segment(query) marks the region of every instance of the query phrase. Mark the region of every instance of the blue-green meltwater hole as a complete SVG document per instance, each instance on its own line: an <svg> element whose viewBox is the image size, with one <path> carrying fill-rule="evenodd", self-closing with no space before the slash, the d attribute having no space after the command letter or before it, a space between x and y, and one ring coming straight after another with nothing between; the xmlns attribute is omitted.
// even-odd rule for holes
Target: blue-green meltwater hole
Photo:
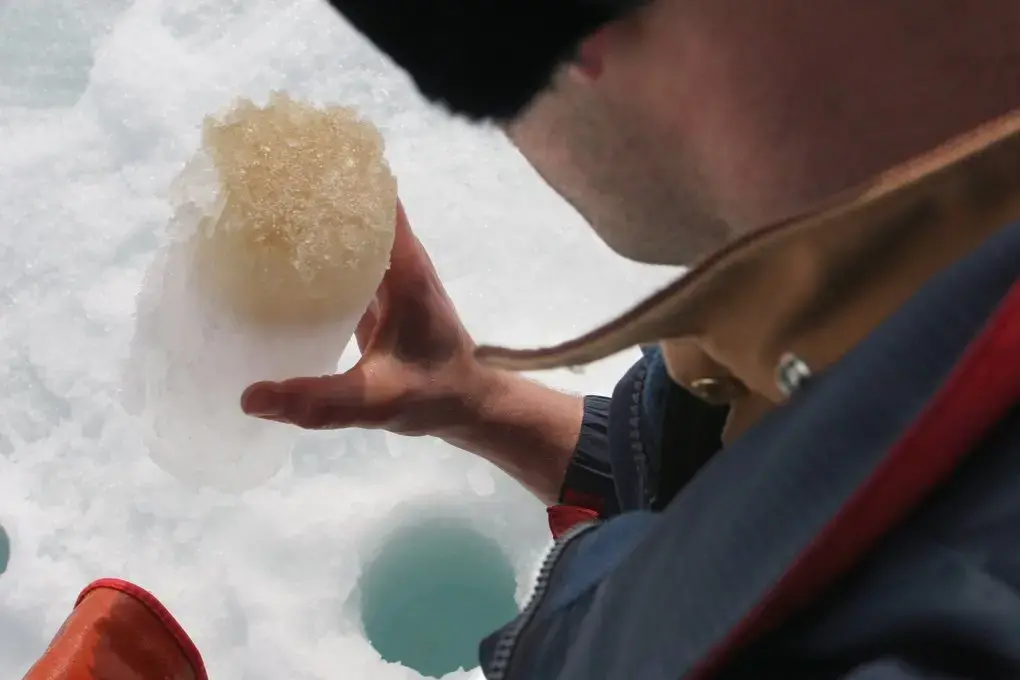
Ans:
<svg viewBox="0 0 1020 680"><path fill-rule="evenodd" d="M366 566L360 582L362 622L369 641L385 660L400 663L430 677L438 677L460 668L472 668L478 665L478 645L481 639L511 620L518 613L514 595L516 584L514 569L497 543L473 529L467 522L448 519L430 519L402 527L390 535L375 560Z"/></svg>

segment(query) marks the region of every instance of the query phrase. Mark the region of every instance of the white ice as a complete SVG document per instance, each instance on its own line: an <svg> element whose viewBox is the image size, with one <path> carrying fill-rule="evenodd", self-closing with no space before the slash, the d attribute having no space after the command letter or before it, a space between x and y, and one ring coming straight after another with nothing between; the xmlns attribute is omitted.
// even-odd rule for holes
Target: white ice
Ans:
<svg viewBox="0 0 1020 680"><path fill-rule="evenodd" d="M337 323L267 328L240 320L209 300L195 284L188 243L176 240L157 253L136 298L135 328L124 372L122 402L126 412L143 423L145 447L155 463L182 482L229 492L250 490L273 476L290 455L300 436L298 428L246 416L238 407L238 395L251 383L260 380L280 380L299 375L322 375L333 371L344 346L353 335L357 319L345 319Z"/></svg>
<svg viewBox="0 0 1020 680"><path fill-rule="evenodd" d="M416 678L412 670L383 662L364 638L352 603L364 560L402 519L432 513L463 518L498 541L513 559L522 598L547 538L544 511L522 489L483 462L434 442L360 431L303 434L289 464L269 482L241 495L192 490L159 469L144 453L139 422L120 405L119 380L133 331L135 298L169 215L165 188L197 146L200 120L240 95L262 101L275 88L306 100L354 105L380 125L412 224L430 251L469 328L480 341L526 345L563 339L604 319L663 282L671 272L632 265L609 252L496 134L466 126L424 106L406 80L319 0L107 0L99 4L72 0L0 0L0 434L0 523L11 538L10 564L0 579L0 676L21 677L63 621L80 588L96 577L121 576L153 591L174 613L202 651L213 679ZM553 372L537 377L566 390L606 393L634 356L631 352L592 366L582 374Z"/></svg>

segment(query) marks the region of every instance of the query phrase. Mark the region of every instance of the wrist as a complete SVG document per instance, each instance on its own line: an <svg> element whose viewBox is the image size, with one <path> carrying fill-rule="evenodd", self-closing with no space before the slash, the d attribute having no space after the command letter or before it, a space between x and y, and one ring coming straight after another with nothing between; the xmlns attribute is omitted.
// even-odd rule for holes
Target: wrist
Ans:
<svg viewBox="0 0 1020 680"><path fill-rule="evenodd" d="M435 430L432 434L448 443L462 448L488 427L499 414L503 405L513 396L514 384L525 379L515 374L475 364L466 369L458 381L457 394L457 416Z"/></svg>
<svg viewBox="0 0 1020 680"><path fill-rule="evenodd" d="M577 445L584 413L584 403L581 397L560 392L518 374L479 367L469 380L457 381L464 386L461 413L456 424L433 434L452 445L486 459L520 482L547 505L557 501L567 468Z"/></svg>

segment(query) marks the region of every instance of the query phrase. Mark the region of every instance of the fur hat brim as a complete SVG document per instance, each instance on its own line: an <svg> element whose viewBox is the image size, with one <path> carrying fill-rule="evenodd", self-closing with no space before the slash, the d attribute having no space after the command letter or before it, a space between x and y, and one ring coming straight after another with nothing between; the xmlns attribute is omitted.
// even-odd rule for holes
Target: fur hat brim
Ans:
<svg viewBox="0 0 1020 680"><path fill-rule="evenodd" d="M470 119L511 120L548 84L556 67L570 57L585 37L643 1L639 0L329 0L335 9L410 75L426 98Z"/></svg>

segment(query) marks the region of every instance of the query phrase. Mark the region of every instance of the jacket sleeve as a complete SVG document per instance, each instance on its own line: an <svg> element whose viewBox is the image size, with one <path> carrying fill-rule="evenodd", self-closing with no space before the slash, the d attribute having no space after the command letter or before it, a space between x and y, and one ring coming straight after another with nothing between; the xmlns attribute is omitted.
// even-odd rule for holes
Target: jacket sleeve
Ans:
<svg viewBox="0 0 1020 680"><path fill-rule="evenodd" d="M548 509L550 529L556 538L567 529L580 521L607 517L619 513L610 459L608 428L611 398L591 395L584 398L584 413L577 444L566 473L558 504Z"/></svg>
<svg viewBox="0 0 1020 680"><path fill-rule="evenodd" d="M627 428L620 428L621 417L625 424L631 421L626 402L633 401L635 389L639 397L648 367L659 355L657 348L642 349L642 356L621 378L610 397L589 395L584 398L584 414L578 441L564 479L558 506L550 507L550 523L554 536L561 534L556 525L556 515L565 516L569 513L581 513L582 517L573 517L563 528L568 528L582 519L591 518L607 519L620 513L621 507L618 488L621 470L613 470L613 446L620 446L619 435L628 436ZM610 424L613 420L617 423L614 427L619 430L615 436L610 435Z"/></svg>
<svg viewBox="0 0 1020 680"><path fill-rule="evenodd" d="M575 451L566 473L558 504L548 508L550 528L555 538L580 522L613 517L625 510L644 509L661 510L721 445L720 437L728 412L727 407L709 406L670 381L661 352L657 347L642 348L642 356L620 379L611 397L589 396L584 398L584 416Z"/></svg>
<svg viewBox="0 0 1020 680"><path fill-rule="evenodd" d="M639 390L650 359L658 354L656 349L642 351L643 356L632 366L616 385L613 398L591 395L585 397L583 419L576 447L566 472L558 504L547 508L550 529L554 538L558 538L569 529L582 522L610 518L621 513L619 487L621 472L613 467L613 446L620 446L618 430L616 438L610 436L610 423L615 420L619 431L619 418L629 421L626 405L626 399L620 399L620 395ZM621 433L627 435L626 428Z"/></svg>

